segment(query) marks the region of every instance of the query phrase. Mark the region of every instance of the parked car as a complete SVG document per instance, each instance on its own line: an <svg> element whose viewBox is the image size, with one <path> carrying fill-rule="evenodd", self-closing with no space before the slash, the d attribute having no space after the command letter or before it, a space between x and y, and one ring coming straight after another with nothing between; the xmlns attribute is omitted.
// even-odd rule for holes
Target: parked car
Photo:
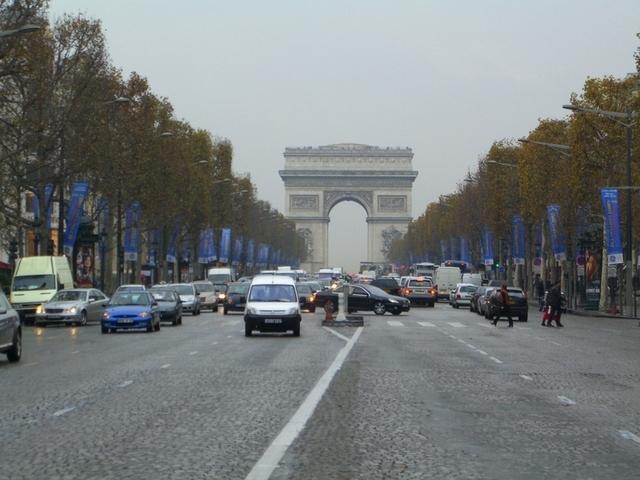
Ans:
<svg viewBox="0 0 640 480"><path fill-rule="evenodd" d="M104 312L104 309L109 300L107 296L102 292L96 289L91 288L67 289L58 291L50 301L36 308L35 325L60 324L68 324L85 326L90 321L94 321L99 322Z"/></svg>
<svg viewBox="0 0 640 480"><path fill-rule="evenodd" d="M404 297L409 299L412 305L415 304L422 304L430 307L434 307L437 297L437 293L433 286L430 278L422 277L404 277L408 280L405 281L405 287L401 290Z"/></svg>
<svg viewBox="0 0 640 480"><path fill-rule="evenodd" d="M223 305L223 314L226 315L231 311L240 312L244 312L246 303L246 299L250 285L250 282L236 282L232 283L229 283L225 292L225 297Z"/></svg>
<svg viewBox="0 0 640 480"><path fill-rule="evenodd" d="M410 310L410 303L409 299L398 296L390 295L383 290L372 285L360 284L351 286L348 298L348 304L349 312L364 311L372 311L377 315L383 315L388 312L394 315L399 315ZM338 297L336 293L328 290L324 290L316 294L315 302L317 308L324 308L325 302L332 302L334 312L338 311Z"/></svg>
<svg viewBox="0 0 640 480"><path fill-rule="evenodd" d="M4 293L0 292L0 353L7 355L9 362L19 362L22 352L22 334L20 317L18 313L11 305L8 301Z"/></svg>
<svg viewBox="0 0 640 480"><path fill-rule="evenodd" d="M476 290L472 295L470 300L469 309L470 307L470 312L475 312L479 314L478 305L478 301L479 297L483 295L486 290L487 286L481 286L476 289Z"/></svg>
<svg viewBox="0 0 640 480"><path fill-rule="evenodd" d="M200 305L200 309L211 309L211 311L216 311L218 306L219 300L219 296L216 291L213 284L209 281L196 281L192 283L195 287L199 297Z"/></svg>
<svg viewBox="0 0 640 480"><path fill-rule="evenodd" d="M118 287L114 293L123 292L145 291L146 289L145 285L139 284L123 284Z"/></svg>
<svg viewBox="0 0 640 480"><path fill-rule="evenodd" d="M454 308L458 308L462 306L470 306L471 300L473 294L478 288L476 285L468 283L459 283L453 293L452 297L451 304Z"/></svg>
<svg viewBox="0 0 640 480"><path fill-rule="evenodd" d="M178 283L176 284L170 284L169 288L175 290L179 296L182 303L182 311L191 313L194 316L199 315L201 307L198 295L197 295L195 286L191 283Z"/></svg>
<svg viewBox="0 0 640 480"><path fill-rule="evenodd" d="M302 310L308 310L310 313L314 313L316 309L315 300L315 295L311 285L304 283L297 283L296 288L299 298L300 302L300 306Z"/></svg>
<svg viewBox="0 0 640 480"><path fill-rule="evenodd" d="M486 316L488 311L487 309L490 298L493 293L498 287L487 287L481 297L479 297L477 301L477 306L478 310L477 312L479 315Z"/></svg>
<svg viewBox="0 0 640 480"><path fill-rule="evenodd" d="M508 287L507 291L511 302L510 307L510 313L512 318L518 318L519 321L528 321L528 303L526 295L522 289L515 287ZM494 319L501 316L502 311L501 306L496 302L489 301L485 309L486 312L485 317L488 319ZM499 289L495 288L492 294L499 294Z"/></svg>
<svg viewBox="0 0 640 480"><path fill-rule="evenodd" d="M151 294L158 304L158 310L161 321L170 322L175 326L182 324L182 303L179 296L176 291L170 288L164 287L160 288L154 287L147 291Z"/></svg>
<svg viewBox="0 0 640 480"><path fill-rule="evenodd" d="M380 277L370 282L370 285L377 287L383 290L387 293L391 295L400 296L401 292L400 286L396 279L392 277Z"/></svg>
<svg viewBox="0 0 640 480"><path fill-rule="evenodd" d="M257 275L252 281L247 297L244 320L245 324L245 336L252 336L254 330L270 332L281 332L292 331L295 337L300 336L300 328L301 318L299 301L295 286L295 282L290 276L270 275Z"/></svg>
<svg viewBox="0 0 640 480"><path fill-rule="evenodd" d="M160 317L158 309L158 305L153 296L146 291L126 291L115 293L105 308L101 322L101 332L104 334L119 330L144 330L151 332L160 330Z"/></svg>

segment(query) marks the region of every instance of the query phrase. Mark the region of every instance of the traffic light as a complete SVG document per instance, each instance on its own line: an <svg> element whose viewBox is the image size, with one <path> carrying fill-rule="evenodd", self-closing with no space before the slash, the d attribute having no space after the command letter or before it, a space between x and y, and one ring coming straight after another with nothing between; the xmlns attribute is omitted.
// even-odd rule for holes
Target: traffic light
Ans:
<svg viewBox="0 0 640 480"><path fill-rule="evenodd" d="M16 260L18 256L17 254L18 250L18 244L16 240L11 240L9 244L9 259L10 263L15 263Z"/></svg>

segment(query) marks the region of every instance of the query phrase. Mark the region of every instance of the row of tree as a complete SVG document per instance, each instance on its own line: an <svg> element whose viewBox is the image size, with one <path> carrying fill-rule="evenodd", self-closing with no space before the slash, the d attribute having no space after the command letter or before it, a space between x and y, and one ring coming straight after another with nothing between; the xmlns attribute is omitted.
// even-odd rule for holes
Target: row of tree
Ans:
<svg viewBox="0 0 640 480"><path fill-rule="evenodd" d="M51 204L62 199L63 210L73 181L81 179L89 181L91 186L88 214L96 221L100 213L95 206L108 204L114 232L127 206L137 200L141 205L143 229L148 230L182 224L185 238L198 238L198 233L206 227L230 227L235 233L280 250L289 258L303 257L305 241L298 237L292 224L266 202L256 198L256 190L249 176L234 176L232 168L233 147L228 140L213 137L208 131L192 127L188 122L176 118L170 101L152 92L147 79L134 72L127 77L111 63L100 21L80 15L67 15L49 24L47 0L0 0L0 29L4 32L29 24L41 26L38 31L0 38L0 239L5 251L9 241L27 230L35 230L43 239L49 236L45 222L25 215L23 198L27 192L40 200L41 211L48 211ZM47 199L46 190L54 191Z"/></svg>
<svg viewBox="0 0 640 480"><path fill-rule="evenodd" d="M483 234L486 228L493 232L495 256L507 258L511 252L513 215L520 215L524 218L527 259L539 255L540 239L535 233L541 228L543 233L542 247L546 257L552 258L547 226L547 205L560 204L561 220L570 260L586 247L602 248L602 205L600 199L600 187L626 186L627 130L622 119L613 119L595 113L575 112L563 119L541 119L524 141L502 140L493 143L486 154L478 160L477 168L459 182L455 191L427 205L425 211L410 224L407 234L393 244L388 256L391 260L402 263L417 259L442 260L442 241L449 245L451 239L467 239L473 263L482 263ZM582 92L570 96L569 103L586 108L619 112L640 112L640 49L634 54L638 72L622 79L611 77L586 79ZM640 167L637 154L640 150L640 123L635 115L633 124L632 171L633 185L640 186ZM640 206L637 200L638 192L633 191L633 218L640 219ZM633 242L640 240L640 220L633 223ZM621 219L623 224L628 221L623 210Z"/></svg>

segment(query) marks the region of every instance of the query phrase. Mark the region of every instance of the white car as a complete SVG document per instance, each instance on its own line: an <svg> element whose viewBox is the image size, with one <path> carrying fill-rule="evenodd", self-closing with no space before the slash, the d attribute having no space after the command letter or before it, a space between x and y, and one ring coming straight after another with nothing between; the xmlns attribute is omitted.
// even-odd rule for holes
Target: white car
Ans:
<svg viewBox="0 0 640 480"><path fill-rule="evenodd" d="M459 283L451 294L450 299L450 304L455 308L459 308L460 306L464 306L469 307L471 302L472 297L478 287L476 285L468 283Z"/></svg>

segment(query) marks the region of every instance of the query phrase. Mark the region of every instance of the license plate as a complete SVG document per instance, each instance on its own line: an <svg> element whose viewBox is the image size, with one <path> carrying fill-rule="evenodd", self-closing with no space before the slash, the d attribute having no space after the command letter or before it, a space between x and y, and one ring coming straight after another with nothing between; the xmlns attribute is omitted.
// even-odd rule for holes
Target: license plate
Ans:
<svg viewBox="0 0 640 480"><path fill-rule="evenodd" d="M48 315L47 314L46 319L53 320L58 320L62 318L62 316L58 315Z"/></svg>
<svg viewBox="0 0 640 480"><path fill-rule="evenodd" d="M265 319L264 322L266 324L280 324L282 323L282 319Z"/></svg>
<svg viewBox="0 0 640 480"><path fill-rule="evenodd" d="M133 323L133 320L131 319L122 319L117 321L118 324L129 324Z"/></svg>

